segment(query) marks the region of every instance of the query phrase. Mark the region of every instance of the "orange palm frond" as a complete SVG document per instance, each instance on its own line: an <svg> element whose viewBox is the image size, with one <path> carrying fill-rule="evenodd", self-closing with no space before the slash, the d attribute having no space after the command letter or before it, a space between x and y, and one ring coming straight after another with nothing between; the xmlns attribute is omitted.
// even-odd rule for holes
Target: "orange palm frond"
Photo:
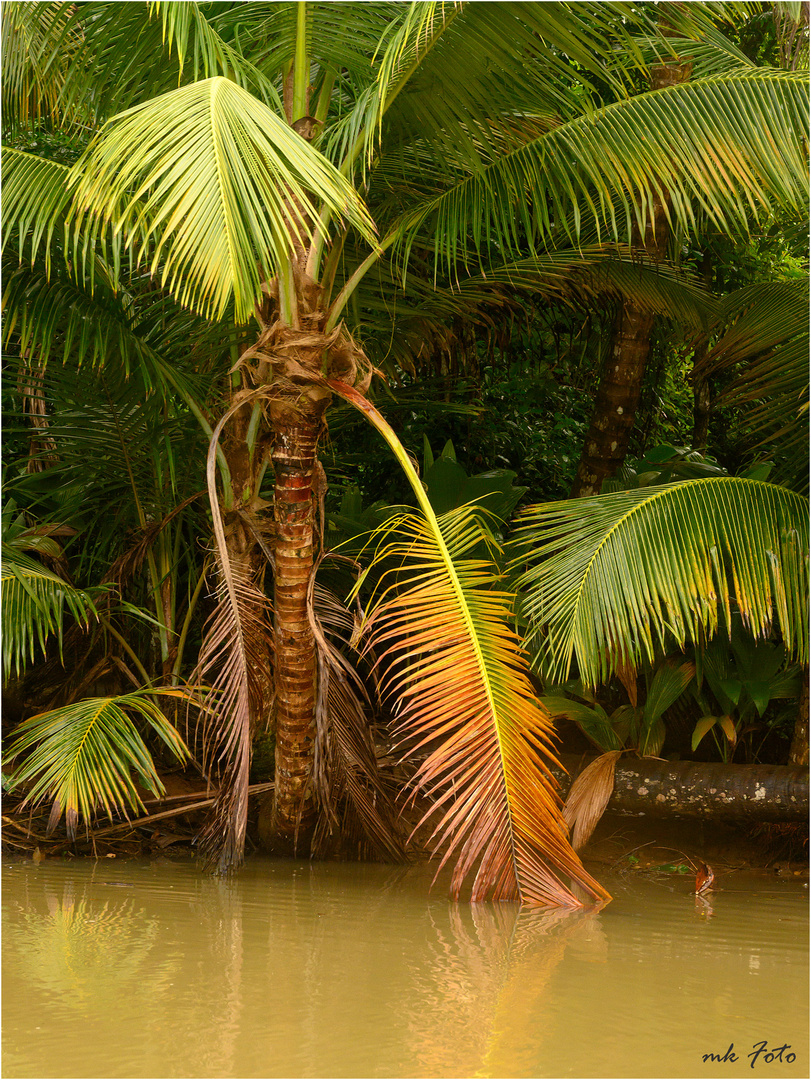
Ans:
<svg viewBox="0 0 811 1080"><path fill-rule="evenodd" d="M578 851L587 843L602 816L614 790L616 766L622 751L612 750L601 755L588 764L573 783L563 808L563 816L571 831L572 846Z"/></svg>
<svg viewBox="0 0 811 1080"><path fill-rule="evenodd" d="M570 878L595 900L608 899L608 893L588 875L570 845L553 780L542 758L554 761L552 721L533 694L521 645L509 626L512 596L492 587L498 582L492 563L467 555L480 542L496 543L476 508L467 506L432 521L414 514L404 515L384 527L376 558L400 566L384 572L380 594L367 622L368 644L380 655L382 691L397 701L396 739L412 748L432 747L412 781L414 795L426 796L433 805L423 819L440 814L432 835L438 850L444 849L440 867L456 854L450 894L457 900L467 879L475 870L471 898L474 902L489 898L549 906L581 906L564 879Z"/></svg>
<svg viewBox="0 0 811 1080"><path fill-rule="evenodd" d="M489 897L545 906L581 907L581 902L561 879L568 877L593 900L610 900L609 894L586 872L568 841L554 782L540 755L551 759L552 721L532 692L527 659L510 625L514 596L493 588L499 579L493 562L470 557L482 541L491 551L498 547L480 512L468 505L437 518L406 451L391 427L368 399L337 379L326 383L365 415L392 449L414 492L423 515L407 514L383 526L377 557L382 562L393 556L402 569L384 572L377 602L368 619L369 647L378 653L384 676L383 690L397 697L399 739L422 745L437 740L413 779L414 793L428 795L434 804L428 815L442 813L434 831L437 850L446 847L441 865L458 851L451 887L452 897L459 898L464 881L477 865L471 899L475 902Z"/></svg>

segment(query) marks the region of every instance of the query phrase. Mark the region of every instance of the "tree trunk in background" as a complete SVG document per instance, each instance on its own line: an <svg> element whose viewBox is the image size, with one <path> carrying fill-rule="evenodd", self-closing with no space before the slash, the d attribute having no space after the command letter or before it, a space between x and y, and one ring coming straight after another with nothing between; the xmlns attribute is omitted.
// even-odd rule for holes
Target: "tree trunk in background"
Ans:
<svg viewBox="0 0 811 1080"><path fill-rule="evenodd" d="M712 762L668 761L656 758L640 759L623 758L617 763L613 793L606 810L653 817L677 816L764 822L807 821L809 809L809 781L807 768L767 765L733 765ZM592 761L573 755L561 755L561 763L573 779ZM561 769L552 768L553 775L559 780L564 795L572 784Z"/></svg>
<svg viewBox="0 0 811 1080"><path fill-rule="evenodd" d="M275 435L272 457L275 473L275 507L274 640L276 684L275 792L273 814L273 829L281 846L294 850L307 843L316 819L316 805L312 779L315 738L316 657L314 640L308 615L307 594L313 566L314 544L313 485L317 470L317 446L330 396L326 391L302 387L301 396L295 403L282 399L271 404L271 419Z"/></svg>
<svg viewBox="0 0 811 1080"><path fill-rule="evenodd" d="M605 479L615 474L625 460L634 423L649 355L655 316L626 301L618 313L614 325L612 352L602 375L595 402L594 411L569 498L578 498L599 494ZM658 263L665 257L669 234L664 205L657 198L654 202L653 223L648 221L644 238L638 235L633 246ZM651 71L651 90L657 90L684 82L690 78L692 63L654 66Z"/></svg>

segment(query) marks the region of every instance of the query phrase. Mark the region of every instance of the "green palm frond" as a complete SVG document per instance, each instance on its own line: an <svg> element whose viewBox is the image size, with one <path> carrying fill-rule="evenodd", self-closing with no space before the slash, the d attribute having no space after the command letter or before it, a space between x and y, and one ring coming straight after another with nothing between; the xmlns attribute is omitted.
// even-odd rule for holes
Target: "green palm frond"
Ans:
<svg viewBox="0 0 811 1080"><path fill-rule="evenodd" d="M356 4L351 10L351 17L342 19L331 5L307 4L305 14L308 51L317 61L323 71L313 73L316 98L324 68L349 74L355 86L374 81L372 62L381 40L393 20L402 18L404 5L399 2ZM247 57L270 78L274 79L284 74L295 52L298 10L295 2L267 4L264 0L249 1L238 5L224 6L212 14L209 23L216 31L232 40L239 40L242 54Z"/></svg>
<svg viewBox="0 0 811 1080"><path fill-rule="evenodd" d="M691 277L665 264L655 265L628 250L618 251L615 245L595 245L584 249L541 253L535 257L488 269L486 273L459 280L456 289L462 296L480 286L491 284L505 285L584 307L598 297L608 297L630 302L644 310L667 317L696 329L706 329L717 316L719 302Z"/></svg>
<svg viewBox="0 0 811 1080"><path fill-rule="evenodd" d="M16 9L13 25L21 47L13 50L14 65L4 82L4 98L25 117L24 106L31 97L30 85L36 77L39 97L48 101L51 114L80 119L93 125L124 109L190 81L222 75L247 88L272 107L279 101L274 83L218 34L199 4L183 2L163 3L110 3L105 0L91 0L87 3L24 3L5 5ZM24 60L17 61L19 51Z"/></svg>
<svg viewBox="0 0 811 1080"><path fill-rule="evenodd" d="M58 120L64 115L70 120L70 112L59 107L72 62L81 44L81 35L69 26L72 4L46 2L35 4L10 0L2 8L2 49L3 61L2 106L4 126L14 129L18 125L41 119Z"/></svg>
<svg viewBox="0 0 811 1080"><path fill-rule="evenodd" d="M551 757L552 724L535 698L520 644L509 626L512 597L497 589L498 576L491 562L470 557L477 544L496 545L477 510L466 506L437 519L398 438L371 404L350 388L331 379L329 385L366 414L394 451L419 500L423 515L403 515L380 530L377 561L395 560L401 571L388 571L368 619L369 642L383 667L383 689L398 700L396 737L414 747L434 743L413 781L415 791L433 802L428 815L439 814L432 840L435 850L444 850L442 864L456 854L451 890L455 899L473 873L472 900L493 898L540 905L579 906L564 879L572 878L594 899L607 899L605 891L586 873L568 842L557 795L542 756Z"/></svg>
<svg viewBox="0 0 811 1080"><path fill-rule="evenodd" d="M755 69L697 82L688 82L643 94L570 121L477 169L464 173L404 214L398 228L398 251L405 261L417 236L430 232L436 236L435 255L439 265L450 267L456 259L470 260L488 244L497 244L506 253L517 253L525 236L530 245L541 245L554 228L566 227L574 241L583 227L596 227L606 239L630 240L634 222L643 232L656 197L670 200L669 218L683 228L691 228L702 213L721 231L748 230L750 219L783 208L805 216L807 200L806 138L808 105L806 76L798 73Z"/></svg>
<svg viewBox="0 0 811 1080"><path fill-rule="evenodd" d="M62 220L69 200L67 189L68 167L12 148L4 148L2 154L3 184L2 217L3 251L12 239L16 242L20 263L24 260L33 263L37 257L41 245L44 245L46 264L50 265L50 247L55 227Z"/></svg>
<svg viewBox="0 0 811 1080"><path fill-rule="evenodd" d="M47 799L54 800L47 829L51 833L64 813L69 836L74 837L79 817L88 822L100 807L110 816L144 809L143 803L133 780L133 772L142 786L158 799L165 791L157 774L150 754L130 713L143 720L180 761L186 760L188 752L183 740L149 695L158 693L182 699L185 695L180 691L165 689L158 691L141 691L117 697L91 698L32 717L20 725L3 765L15 762L22 755L27 755L13 770L8 789L13 791L23 786L26 793L22 805L37 805Z"/></svg>
<svg viewBox="0 0 811 1080"><path fill-rule="evenodd" d="M680 647L714 633L721 620L728 626L735 609L756 637L779 631L791 656L807 659L808 521L806 508L800 496L775 485L745 479L721 477L530 507L520 514L513 561L518 573L517 587L525 593L522 611L529 623L529 644L541 673L553 683L564 682L575 658L582 681L590 687L605 681L622 667L637 669L674 639Z"/></svg>
<svg viewBox="0 0 811 1080"><path fill-rule="evenodd" d="M57 263L49 276L42 265L5 268L2 339L6 350L36 356L43 367L52 359L75 367L106 368L111 376L128 379L135 370L147 390L172 388L192 409L209 376L207 372L218 359L223 360L233 339L227 326L206 324L199 316L179 308L172 298L144 289L144 282L129 282L117 291L98 275L92 292ZM204 370L198 375L189 370L193 363ZM190 353L189 341L195 342Z"/></svg>
<svg viewBox="0 0 811 1080"><path fill-rule="evenodd" d="M76 235L91 234L107 223L124 234L138 261L144 261L179 301L209 317L221 317L233 297L237 322L244 322L253 314L255 302L261 295L262 267L269 278L292 256L295 244L311 238L308 220L315 217L313 198L357 228L369 243L374 243L374 228L359 196L334 167L266 106L230 80L218 76L183 87L111 119L73 170Z"/></svg>
<svg viewBox="0 0 811 1080"><path fill-rule="evenodd" d="M1 574L2 586L3 675L6 680L13 671L18 674L35 658L37 646L44 653L49 637L55 636L61 650L64 616L68 613L78 623L87 625L96 614L92 593L75 587L33 558L9 544L4 543Z"/></svg>
<svg viewBox="0 0 811 1080"><path fill-rule="evenodd" d="M741 421L760 447L767 446L779 451L785 459L791 481L799 488L807 487L808 477L809 351L809 279L802 278L751 286L731 294L722 302L721 323L728 327L701 366L705 375L734 370L736 375L716 399L715 408L729 406L746 408Z"/></svg>
<svg viewBox="0 0 811 1080"><path fill-rule="evenodd" d="M532 113L550 116L582 107L583 89L591 90L593 76L622 92L627 73L616 65L616 48L623 47L627 66L631 69L642 60L629 30L644 21L644 16L625 5L612 3L534 4L505 2L497 6L475 3L416 3L409 5L380 55L378 75L382 112L399 136L440 137L444 143L461 127L469 132L474 125L483 136L493 115ZM428 109L425 89L432 87Z"/></svg>
<svg viewBox="0 0 811 1080"><path fill-rule="evenodd" d="M162 43L175 52L179 67L178 82L183 82L185 74L193 81L221 75L250 90L269 106L282 106L275 84L237 49L221 37L208 14L204 14L199 3L179 0L150 0L147 6L150 13L157 16L162 29Z"/></svg>

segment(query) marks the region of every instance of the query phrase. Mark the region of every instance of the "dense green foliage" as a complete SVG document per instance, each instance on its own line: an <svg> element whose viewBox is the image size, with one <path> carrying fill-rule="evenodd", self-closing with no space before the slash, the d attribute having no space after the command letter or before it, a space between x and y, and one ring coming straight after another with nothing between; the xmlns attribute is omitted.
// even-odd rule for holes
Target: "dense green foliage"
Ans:
<svg viewBox="0 0 811 1080"><path fill-rule="evenodd" d="M408 715L409 737L446 733L432 698L433 661L427 641L450 633L461 686L475 657L479 681L471 691L491 709L481 774L498 776L503 806L481 799L494 846L518 826L528 843L505 895L555 896L533 844L570 866L523 736L542 748L546 715L532 696L539 679L563 714L606 750L786 757L784 705L807 661L807 25L796 5L679 5L662 28L657 4L7 4L4 7L4 667L13 723L23 721L9 752L31 800L53 798L52 827L67 808L70 828L102 806L110 814L138 806L129 771L159 790L146 746L187 749L162 711L156 687L184 696L199 718L193 761L235 794L221 803L207 835L238 863L249 777L266 780L275 710L271 615L288 556L279 557L273 454L287 440L290 410L334 392L320 443L325 482L299 479L320 542L307 600L318 651L318 838L342 829L388 854L399 849L381 807L373 744L387 711ZM588 503L566 502L620 310L627 301L656 317L648 366L626 466ZM408 677L387 654L383 682L401 696L372 706L369 658L356 653L358 628L342 603L359 576L371 623L396 612L397 640L382 639L395 658L415 632ZM389 420L392 446L420 462L428 503L422 520L402 515L425 501L341 387L354 382ZM469 737L475 718L453 715L459 728L414 781L441 806L463 770L452 740ZM663 197L672 229L667 259L657 266L637 243ZM701 453L693 453L694 389L703 379L715 406ZM412 556L430 560L437 613L410 594ZM692 77L650 92L650 68L692 63ZM728 693L746 656L766 673ZM80 784L72 748L93 733ZM538 801L517 799L512 769L518 769ZM411 540L379 541L396 519ZM463 830L443 828L448 851L462 844ZM521 502L521 526L510 541L510 518ZM506 705L515 692L526 732Z"/></svg>

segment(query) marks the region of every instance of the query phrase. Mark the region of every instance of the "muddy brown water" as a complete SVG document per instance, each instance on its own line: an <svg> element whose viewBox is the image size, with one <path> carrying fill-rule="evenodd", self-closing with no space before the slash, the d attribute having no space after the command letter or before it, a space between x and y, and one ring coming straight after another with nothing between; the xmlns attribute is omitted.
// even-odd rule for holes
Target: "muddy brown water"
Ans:
<svg viewBox="0 0 811 1080"><path fill-rule="evenodd" d="M454 905L431 884L426 866L401 869L372 865L298 863L254 857L234 880L211 879L189 863L110 860L42 863L3 861L3 1077L809 1077L807 890L802 883L727 874L707 905L690 894L690 880L599 875L616 897L602 912L571 915L537 913L511 905Z"/></svg>

